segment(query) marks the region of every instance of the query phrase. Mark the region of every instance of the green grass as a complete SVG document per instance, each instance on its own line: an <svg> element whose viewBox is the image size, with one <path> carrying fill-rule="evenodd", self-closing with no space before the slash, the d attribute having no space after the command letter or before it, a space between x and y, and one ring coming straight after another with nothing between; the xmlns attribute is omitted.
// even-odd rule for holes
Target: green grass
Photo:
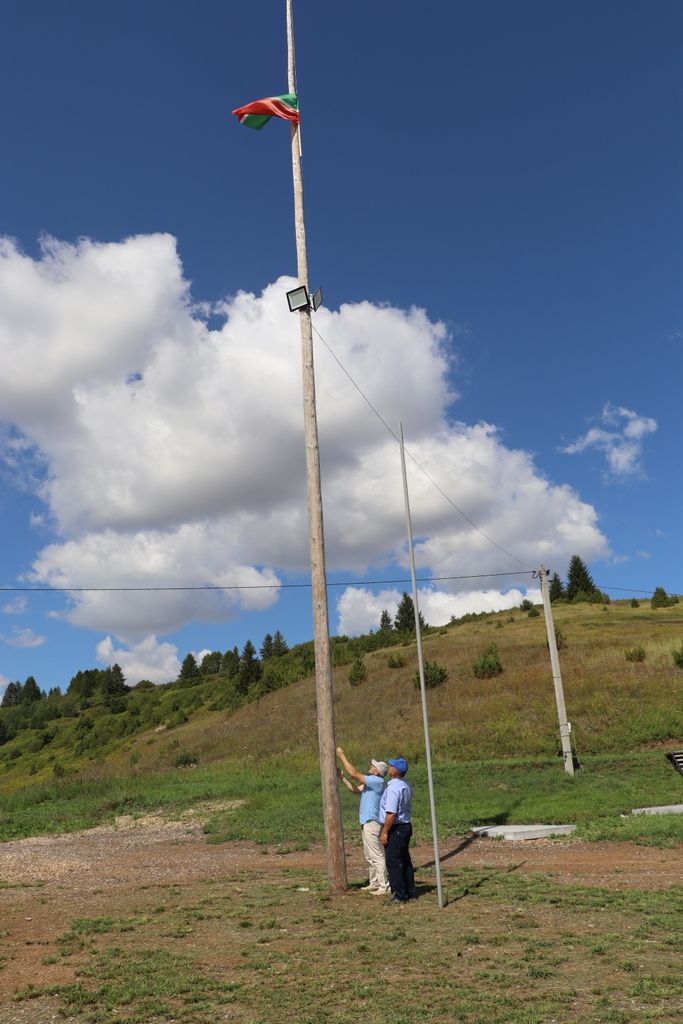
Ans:
<svg viewBox="0 0 683 1024"><path fill-rule="evenodd" d="M444 874L447 907L436 907L431 875L420 873L421 899L401 908L357 893L331 900L323 874L286 870L274 878L254 870L199 887L166 887L163 913L139 913L133 931L124 932L131 920L79 919L57 945L66 951L51 961L75 972L71 983L22 990L19 1000L52 998L64 1012L91 1024L147 1024L171 1020L184 1024L230 1020L242 1024L266 1024L285 1019L302 1024L410 1024L461 1022L465 1024L548 1024L552 1021L607 1024L683 1020L683 977L681 973L683 888L655 892L566 886L543 875L522 875L518 870L448 869Z"/></svg>
<svg viewBox="0 0 683 1024"><path fill-rule="evenodd" d="M117 815L158 812L175 819L202 802L235 801L235 807L206 812L204 827L211 841L246 839L261 844L287 844L300 847L324 839L318 765L312 757L290 756L258 761L258 773L245 764L75 781L58 781L24 789L3 798L0 813L0 839L81 829L112 821ZM683 841L682 815L620 817L635 807L683 802L683 782L659 751L618 756L587 757L584 768L571 778L564 773L561 758L550 761L516 760L433 764L439 834L445 838L465 833L474 825L539 822L577 824L577 834L585 839L624 838L665 845ZM414 788L414 814L417 839L428 839L430 824L426 770L420 762L411 767L409 776ZM354 836L358 800L342 790L341 799L347 834Z"/></svg>

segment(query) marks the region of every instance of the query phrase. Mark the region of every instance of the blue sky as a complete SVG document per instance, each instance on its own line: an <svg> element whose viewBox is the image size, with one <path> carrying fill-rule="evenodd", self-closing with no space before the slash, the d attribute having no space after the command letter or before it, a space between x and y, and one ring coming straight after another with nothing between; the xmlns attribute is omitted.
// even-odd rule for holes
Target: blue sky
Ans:
<svg viewBox="0 0 683 1024"><path fill-rule="evenodd" d="M423 591L426 618L436 623L468 609L512 605L531 583L522 571L543 561L563 574L571 553L581 554L603 587L683 590L680 384L683 329L681 302L681 5L675 2L521 3L319 4L298 0L295 11L311 280L326 291L316 328L389 424L405 424L407 446L450 498L515 559L483 540L416 469L409 478L421 577L518 572L518 576L437 583ZM229 111L244 102L287 91L283 0L107 3L25 1L7 6L0 45L0 115L5 156L0 167L0 512L2 586L72 587L71 593L0 594L0 686L33 673L42 687L64 686L77 669L120 660L130 681L170 679L186 652L241 646L279 628L291 642L311 638L310 596L301 590L155 593L88 593L74 588L140 586L233 586L306 581L307 555L298 325L283 300L295 263L288 127L273 121L260 133L239 127ZM368 629L404 586L348 586L349 582L406 577L400 471L396 445L319 341L315 344L328 563L332 631Z"/></svg>

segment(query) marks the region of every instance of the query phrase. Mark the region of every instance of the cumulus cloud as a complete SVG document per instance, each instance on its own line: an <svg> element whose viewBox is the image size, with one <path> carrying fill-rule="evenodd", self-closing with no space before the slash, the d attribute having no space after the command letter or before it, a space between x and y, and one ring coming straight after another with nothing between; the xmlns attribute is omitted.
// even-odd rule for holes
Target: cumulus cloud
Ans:
<svg viewBox="0 0 683 1024"><path fill-rule="evenodd" d="M19 648L32 648L41 646L47 642L47 637L34 633L32 629L13 626L10 634L2 637L5 643L11 646Z"/></svg>
<svg viewBox="0 0 683 1024"><path fill-rule="evenodd" d="M119 665L130 686L143 679L159 684L174 681L178 676L181 666L177 656L177 648L171 643L159 643L155 635L151 635L129 649L117 648L111 636L107 636L96 645L97 658L104 666Z"/></svg>
<svg viewBox="0 0 683 1024"><path fill-rule="evenodd" d="M4 614L14 615L15 614L21 614L26 610L27 604L26 598L21 597L17 597L5 603L1 609Z"/></svg>
<svg viewBox="0 0 683 1024"><path fill-rule="evenodd" d="M309 568L299 331L283 297L293 281L282 277L257 295L242 291L205 309L194 306L172 236L159 234L105 244L86 240L70 245L46 238L39 259L28 258L9 240L0 241L0 407L6 425L0 437L0 454L43 500L46 512L41 528L51 540L36 556L29 580L71 590L66 620L116 637L148 678L155 678L149 661L174 656L155 640L193 619L223 621L246 609L264 609L274 602L282 574ZM564 562L575 550L592 559L609 553L594 510L569 487L545 480L528 452L506 449L494 425L454 423L456 354L446 328L419 309L404 310L362 302L316 313L316 327L389 424L403 422L410 453L482 530L527 566ZM316 342L316 375L328 568L358 572L394 561L406 565L403 501L398 447L323 346ZM476 531L410 462L410 483L418 565L438 575L477 573L518 566ZM249 589L83 593L77 587L245 587ZM456 592L469 607L479 583L454 586L443 615L456 614ZM626 414L630 440L640 442L635 414Z"/></svg>
<svg viewBox="0 0 683 1024"><path fill-rule="evenodd" d="M425 621L433 626L440 626L449 622L452 616L459 617L469 612L498 611L516 607L526 598L535 603L541 603L541 593L539 587L530 587L523 592L515 588L505 592L479 589L464 593L451 593L431 587L418 588L418 605ZM386 609L393 619L403 594L391 588L376 594L365 588L347 587L338 599L337 610L339 622L339 634L356 635L378 628L382 611Z"/></svg>
<svg viewBox="0 0 683 1024"><path fill-rule="evenodd" d="M574 442L560 450L567 454L579 454L592 449L603 452L607 461L607 470L604 479L619 481L644 475L642 460L644 438L657 430L658 426L654 418L640 415L633 411L623 407L615 407L608 403L603 408L600 419L604 426L591 428Z"/></svg>

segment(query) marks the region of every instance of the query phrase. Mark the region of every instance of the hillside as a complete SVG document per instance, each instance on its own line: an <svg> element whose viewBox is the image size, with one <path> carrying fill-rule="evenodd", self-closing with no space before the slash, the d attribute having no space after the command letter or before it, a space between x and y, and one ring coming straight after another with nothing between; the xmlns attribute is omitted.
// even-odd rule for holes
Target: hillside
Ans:
<svg viewBox="0 0 683 1024"><path fill-rule="evenodd" d="M189 684L135 687L113 707L95 702L77 710L67 703L66 714L48 719L38 728L22 728L0 745L0 787L7 793L32 783L68 777L94 777L115 772L142 773L180 766L296 754L312 764L318 756L314 681L311 675L260 696L263 687L239 697L230 681L216 674ZM560 652L566 703L577 757L683 744L683 674L671 654L683 644L683 614L678 606L653 610L647 601L634 609L628 601L608 604L555 604L555 623L565 643ZM429 632L424 639L425 658L446 668L447 680L428 694L432 747L435 760L447 761L510 758L554 758L560 745L543 615L517 610L475 617ZM352 652L363 648L363 642L336 638L334 644L335 677L336 736L353 754L401 752L417 763L424 755L419 691L415 688L416 652L414 639L397 645L393 635L390 646L363 655L367 678L354 687L349 680ZM493 678L476 678L471 663L493 642L497 646L504 671ZM625 653L640 648L640 661L627 660ZM379 644L378 635L364 639L369 647ZM0 722L9 720L12 709L2 709ZM301 663L301 651L289 653Z"/></svg>

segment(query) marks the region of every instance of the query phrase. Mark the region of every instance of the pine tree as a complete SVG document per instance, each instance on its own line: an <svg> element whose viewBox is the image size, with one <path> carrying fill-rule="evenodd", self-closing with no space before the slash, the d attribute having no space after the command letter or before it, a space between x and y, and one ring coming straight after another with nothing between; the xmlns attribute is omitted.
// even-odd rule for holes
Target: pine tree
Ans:
<svg viewBox="0 0 683 1024"><path fill-rule="evenodd" d="M265 659L273 656L273 647L274 641L271 634L267 632L262 642L260 650L260 656L261 660L265 660Z"/></svg>
<svg viewBox="0 0 683 1024"><path fill-rule="evenodd" d="M7 741L8 737L8 732L5 723L0 719L0 747Z"/></svg>
<svg viewBox="0 0 683 1024"><path fill-rule="evenodd" d="M18 682L9 682L6 688L0 707L10 707L17 706L21 701L22 685Z"/></svg>
<svg viewBox="0 0 683 1024"><path fill-rule="evenodd" d="M193 653L188 653L183 662L181 668L177 681L185 686L190 686L199 682L200 678L200 671Z"/></svg>
<svg viewBox="0 0 683 1024"><path fill-rule="evenodd" d="M289 648L281 632L277 630L273 638L273 646L272 655L276 657L281 657L289 651Z"/></svg>
<svg viewBox="0 0 683 1024"><path fill-rule="evenodd" d="M130 688L126 684L125 677L119 665L116 662L114 665L105 670L101 674L102 678L101 687L103 702L113 713L118 713L125 710L125 696Z"/></svg>
<svg viewBox="0 0 683 1024"><path fill-rule="evenodd" d="M384 609L381 614L379 628L380 632L385 633L389 632L393 630L393 623L390 614L388 610Z"/></svg>
<svg viewBox="0 0 683 1024"><path fill-rule="evenodd" d="M578 594L583 593L589 596L595 592L596 588L590 573L586 565L578 555L573 555L569 564L567 575L566 598L571 601L575 599Z"/></svg>
<svg viewBox="0 0 683 1024"><path fill-rule="evenodd" d="M415 631L415 612L412 597L404 592L394 620L394 627L396 631L406 633ZM420 626L422 630L428 628L420 611L419 618Z"/></svg>
<svg viewBox="0 0 683 1024"><path fill-rule="evenodd" d="M565 590L562 582L558 574L554 573L551 579L549 587L549 598L551 603L564 598L565 596Z"/></svg>
<svg viewBox="0 0 683 1024"><path fill-rule="evenodd" d="M246 695L249 690L261 677L262 667L256 655L256 650L251 640L247 640L244 646L240 660L240 665L236 688L238 693Z"/></svg>
<svg viewBox="0 0 683 1024"><path fill-rule="evenodd" d="M29 676L26 680L22 689L20 702L23 704L29 704L40 700L43 695L36 682L34 676Z"/></svg>
<svg viewBox="0 0 683 1024"><path fill-rule="evenodd" d="M236 645L234 648L225 652L221 661L220 670L221 675L231 678L237 676L239 669L239 651Z"/></svg>

